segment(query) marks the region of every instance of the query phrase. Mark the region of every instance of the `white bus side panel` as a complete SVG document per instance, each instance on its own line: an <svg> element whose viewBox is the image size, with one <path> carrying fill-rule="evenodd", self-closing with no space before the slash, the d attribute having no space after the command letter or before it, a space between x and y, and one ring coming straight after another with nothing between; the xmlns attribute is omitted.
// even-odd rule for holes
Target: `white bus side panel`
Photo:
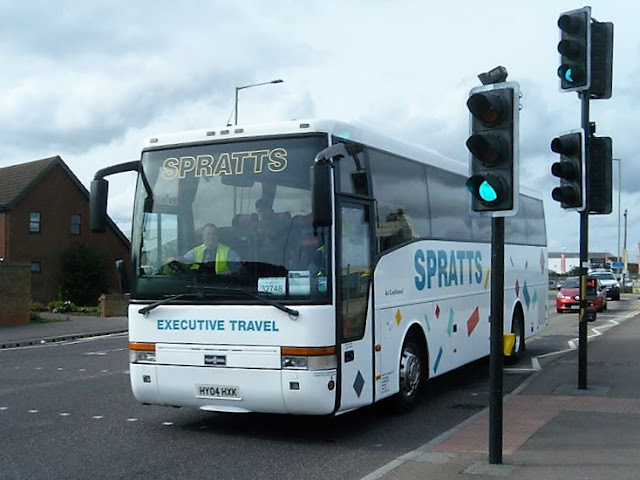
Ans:
<svg viewBox="0 0 640 480"><path fill-rule="evenodd" d="M375 399L380 399L395 393L399 390L398 375L400 352L406 333L412 325L417 324L426 336L429 360L429 376L434 377L489 354L490 277L491 245L457 242L419 241L393 251L382 257L376 266L374 274L376 343L382 347L375 357L376 379ZM524 315L526 337L538 331L547 323L547 292L546 249L542 247L520 246L507 246L505 253L505 306L504 315L505 333L510 332L514 309L521 308Z"/></svg>

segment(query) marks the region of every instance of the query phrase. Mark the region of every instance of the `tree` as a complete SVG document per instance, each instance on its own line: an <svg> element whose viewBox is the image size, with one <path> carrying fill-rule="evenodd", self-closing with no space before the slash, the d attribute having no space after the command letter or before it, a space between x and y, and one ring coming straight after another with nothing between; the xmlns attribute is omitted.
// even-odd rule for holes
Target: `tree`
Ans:
<svg viewBox="0 0 640 480"><path fill-rule="evenodd" d="M108 279L108 259L104 253L84 244L75 244L62 254L62 271L60 285L61 294L64 300L69 300L77 305L97 305L99 296L103 293L107 292L109 284Z"/></svg>

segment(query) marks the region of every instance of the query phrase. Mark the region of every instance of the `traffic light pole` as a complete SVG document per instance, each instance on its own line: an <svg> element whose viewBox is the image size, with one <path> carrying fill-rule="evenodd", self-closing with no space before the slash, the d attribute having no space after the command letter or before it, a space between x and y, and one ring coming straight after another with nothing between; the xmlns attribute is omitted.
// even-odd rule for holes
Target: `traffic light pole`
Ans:
<svg viewBox="0 0 640 480"><path fill-rule="evenodd" d="M502 464L503 426L503 341L504 319L504 217L492 217L491 252L491 283L490 328L490 361L489 384L490 395L489 402L489 464Z"/></svg>
<svg viewBox="0 0 640 480"><path fill-rule="evenodd" d="M587 308L588 304L586 283L588 271L589 256L588 247L589 215L589 206L588 204L589 194L588 190L586 195L587 203L586 208L580 212L580 291L579 289L580 300L578 342L578 389L583 390L587 389ZM590 142L592 136L592 132L589 119L589 100L590 96L589 91L580 92L581 106L582 128L584 129L585 157L586 178L589 178Z"/></svg>

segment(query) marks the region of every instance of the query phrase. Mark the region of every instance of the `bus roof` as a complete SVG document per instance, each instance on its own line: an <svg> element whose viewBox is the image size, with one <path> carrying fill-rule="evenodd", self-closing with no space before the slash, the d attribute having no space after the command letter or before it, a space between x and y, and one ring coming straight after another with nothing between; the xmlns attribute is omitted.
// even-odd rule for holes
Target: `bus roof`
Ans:
<svg viewBox="0 0 640 480"><path fill-rule="evenodd" d="M416 161L420 163L427 164L464 175L468 174L469 168L467 163L446 156L433 149L429 148L401 139L392 138L390 134L381 132L357 122L347 122L328 119L305 119L261 124L233 125L209 129L193 130L164 134L147 138L142 150L186 144L207 143L221 141L242 140L277 135L288 135L318 133L323 133L340 138L362 144ZM537 198L541 198L539 192L532 190L521 185L521 193Z"/></svg>

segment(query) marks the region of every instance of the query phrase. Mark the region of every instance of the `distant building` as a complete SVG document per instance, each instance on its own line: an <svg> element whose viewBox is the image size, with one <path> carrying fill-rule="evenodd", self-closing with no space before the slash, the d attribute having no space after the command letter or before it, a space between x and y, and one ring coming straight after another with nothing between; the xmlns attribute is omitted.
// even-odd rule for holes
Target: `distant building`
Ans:
<svg viewBox="0 0 640 480"><path fill-rule="evenodd" d="M580 265L580 256L579 252L548 252L548 268L550 272L554 272L560 275L564 275ZM612 268L614 262L618 262L618 257L608 252L589 252L589 259L590 265L595 266L605 265ZM627 268L630 273L637 273L638 269L637 264L633 263L628 263Z"/></svg>
<svg viewBox="0 0 640 480"><path fill-rule="evenodd" d="M57 299L61 274L61 255L75 243L85 244L106 254L112 266L117 258L129 263L130 242L110 219L107 234L93 234L89 227L89 193L59 156L6 167L0 169L0 258L8 262L25 262L31 265L31 300L46 303ZM115 268L109 268L109 283L111 291L118 292L118 280Z"/></svg>

